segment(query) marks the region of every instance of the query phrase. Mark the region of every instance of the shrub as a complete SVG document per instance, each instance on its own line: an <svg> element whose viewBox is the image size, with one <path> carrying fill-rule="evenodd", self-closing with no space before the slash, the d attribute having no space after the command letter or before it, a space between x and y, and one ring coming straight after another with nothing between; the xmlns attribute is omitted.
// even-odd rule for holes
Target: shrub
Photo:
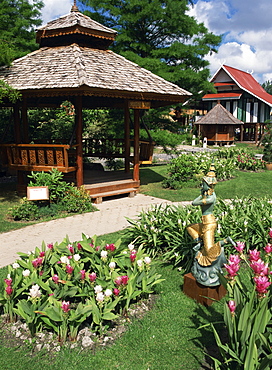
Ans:
<svg viewBox="0 0 272 370"><path fill-rule="evenodd" d="M95 210L96 209L93 205L91 201L91 199L87 191L82 187L78 188L74 187L71 186L67 192L64 197L60 202L60 204L64 211L68 212L69 213L74 213L91 212Z"/></svg>
<svg viewBox="0 0 272 370"><path fill-rule="evenodd" d="M39 207L33 202L28 201L25 197L20 200L20 201L19 205L14 206L13 208L9 210L9 214L15 221L22 220L30 221L35 220L39 218Z"/></svg>
<svg viewBox="0 0 272 370"><path fill-rule="evenodd" d="M63 212L74 213L91 212L96 209L92 204L91 199L84 187L79 188L79 189L63 181L63 174L56 169L52 169L49 173L42 172L32 173L29 177L35 180L30 182L29 186L49 186L50 206L47 202L41 201L30 201L25 198L21 201L19 205L14 207L9 213L16 220L34 220L46 217L53 217Z"/></svg>
<svg viewBox="0 0 272 370"><path fill-rule="evenodd" d="M196 154L183 154L179 155L179 157L172 159L169 165L168 176L163 182L163 187L176 189L182 187L195 186L195 187L199 186L201 182L203 177L209 170L211 162L214 161L215 166L216 170L216 174L217 180L226 180L232 178L234 174L236 167L234 159L230 158L221 158L223 157L216 158L215 153L198 153Z"/></svg>
<svg viewBox="0 0 272 370"><path fill-rule="evenodd" d="M214 161L216 172L216 176L219 181L227 180L233 177L236 169L240 169L254 171L264 169L264 161L260 159L255 158L251 153L244 150L233 148L228 149L223 149L213 152L209 152L190 154L181 154L179 157L172 159L169 165L168 176L163 182L163 187L177 189L190 186L195 187L199 186L203 176L208 172L211 162Z"/></svg>
<svg viewBox="0 0 272 370"><path fill-rule="evenodd" d="M85 324L89 325L94 332L101 332L125 310L133 303L153 292L155 285L162 281L155 269L155 265L143 249L124 245L119 241L114 244L107 244L102 247L96 244L96 238L91 239L83 234L81 241L71 243L67 237L62 243L43 245L41 249L36 247L34 252L28 253L19 253L20 257L16 262L8 267L8 273L0 299L5 313L10 321L14 321L17 315L26 323L32 335L43 329L52 330L57 334L60 342L65 342L68 337L72 340L76 340L78 329Z"/></svg>
<svg viewBox="0 0 272 370"><path fill-rule="evenodd" d="M31 176L30 174L28 177L33 180L29 182L29 186L48 186L49 190L50 201L53 202L58 203L66 194L66 193L71 186L65 181L63 180L64 174L56 169L54 167L51 171L47 172L31 172Z"/></svg>

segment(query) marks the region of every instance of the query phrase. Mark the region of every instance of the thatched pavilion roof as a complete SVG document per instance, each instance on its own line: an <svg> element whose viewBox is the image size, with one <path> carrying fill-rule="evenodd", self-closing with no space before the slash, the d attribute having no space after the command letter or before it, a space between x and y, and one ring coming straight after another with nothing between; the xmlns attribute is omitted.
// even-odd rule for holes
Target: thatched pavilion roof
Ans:
<svg viewBox="0 0 272 370"><path fill-rule="evenodd" d="M72 8L70 14L48 23L37 31L37 39L41 46L38 50L14 61L10 67L0 67L0 78L19 91L26 97L31 104L37 104L37 99L49 97L52 101L52 97L68 97L81 94L85 100L84 106L112 106L122 103L124 99L131 99L151 102L151 106L160 106L183 102L191 93L143 68L106 48L114 39L116 32L103 26Z"/></svg>
<svg viewBox="0 0 272 370"><path fill-rule="evenodd" d="M244 124L243 122L236 118L225 108L219 103L218 103L204 116L194 123L197 125L214 125L218 124L223 125L239 125Z"/></svg>

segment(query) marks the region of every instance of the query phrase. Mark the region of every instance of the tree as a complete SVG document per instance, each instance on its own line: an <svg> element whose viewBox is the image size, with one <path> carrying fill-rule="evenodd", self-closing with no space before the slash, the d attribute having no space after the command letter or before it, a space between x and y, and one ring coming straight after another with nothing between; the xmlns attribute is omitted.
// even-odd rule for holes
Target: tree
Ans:
<svg viewBox="0 0 272 370"><path fill-rule="evenodd" d="M272 81L268 80L269 81L265 81L262 85L263 89L264 88L266 92L272 95Z"/></svg>
<svg viewBox="0 0 272 370"><path fill-rule="evenodd" d="M9 65L12 61L12 60L23 56L30 52L35 50L38 46L35 41L35 28L43 23L40 18L41 14L40 11L43 6L43 2L39 0L33 0L30 2L27 0L0 0L0 51L1 49L0 58L0 65Z"/></svg>
<svg viewBox="0 0 272 370"><path fill-rule="evenodd" d="M222 37L209 33L203 23L199 23L187 14L188 6L191 1L183 0L81 0L85 5L90 6L92 10L86 12L91 18L105 25L118 31L118 35L112 49L121 55L167 80L172 82L190 91L195 94L208 91L211 87L208 81L209 73L209 62L205 60L205 56L216 51Z"/></svg>

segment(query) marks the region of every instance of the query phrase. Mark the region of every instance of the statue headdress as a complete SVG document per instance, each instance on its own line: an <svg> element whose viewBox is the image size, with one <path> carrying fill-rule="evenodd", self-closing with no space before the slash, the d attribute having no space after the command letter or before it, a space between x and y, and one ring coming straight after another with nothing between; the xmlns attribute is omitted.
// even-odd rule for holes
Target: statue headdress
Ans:
<svg viewBox="0 0 272 370"><path fill-rule="evenodd" d="M206 176L203 177L203 181L205 181L209 186L213 186L217 184L217 180L215 174L215 169L213 161L210 167L209 171Z"/></svg>

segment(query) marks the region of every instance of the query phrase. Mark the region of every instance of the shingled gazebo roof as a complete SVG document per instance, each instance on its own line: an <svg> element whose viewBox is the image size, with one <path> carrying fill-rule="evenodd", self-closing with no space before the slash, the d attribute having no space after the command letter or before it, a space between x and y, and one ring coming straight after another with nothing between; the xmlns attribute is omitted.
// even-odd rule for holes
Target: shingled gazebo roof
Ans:
<svg viewBox="0 0 272 370"><path fill-rule="evenodd" d="M243 122L236 118L225 108L219 103L218 103L204 116L195 122L195 124L200 125L239 125L244 124Z"/></svg>
<svg viewBox="0 0 272 370"><path fill-rule="evenodd" d="M119 55L107 49L108 45L113 42L116 32L94 21L90 18L82 14L74 6L69 14L49 23L37 30L37 40L41 46L38 50L14 61L10 67L0 67L0 78L22 93L23 97L28 98L29 104L36 105L39 99L46 98L55 102L57 97L69 97L77 95L83 96L83 106L88 107L95 107L118 106L126 99L146 101L150 101L153 107L168 105L175 103L182 102L191 95L191 93L143 68Z"/></svg>

